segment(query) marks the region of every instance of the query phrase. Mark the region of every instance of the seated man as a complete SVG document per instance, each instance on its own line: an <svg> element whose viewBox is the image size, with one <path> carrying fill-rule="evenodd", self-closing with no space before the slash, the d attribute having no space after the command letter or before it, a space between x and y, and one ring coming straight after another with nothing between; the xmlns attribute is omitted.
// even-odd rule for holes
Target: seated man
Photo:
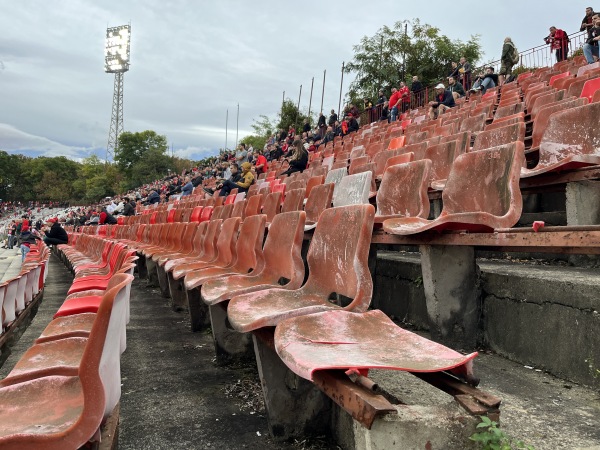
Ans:
<svg viewBox="0 0 600 450"><path fill-rule="evenodd" d="M64 244L68 243L68 237L67 233L61 226L57 218L48 219L47 224L50 225L50 228L46 227L42 228L46 236L43 240L48 245L53 245Z"/></svg>
<svg viewBox="0 0 600 450"><path fill-rule="evenodd" d="M472 87L471 92L481 90L482 94L486 93L487 89L494 88L498 83L498 75L494 74L494 67L489 67L485 69L485 73L480 73Z"/></svg>
<svg viewBox="0 0 600 450"><path fill-rule="evenodd" d="M446 90L444 84L441 83L435 86L436 93L434 101L429 102L429 117L433 119L437 118L441 114L447 110L455 106L455 102L454 98L452 94L449 90Z"/></svg>
<svg viewBox="0 0 600 450"><path fill-rule="evenodd" d="M248 162L241 163L242 172L240 175L237 170L237 165L233 164L231 168L232 174L230 180L224 180L216 187L221 189L220 190L219 196L228 196L232 189L238 188L238 192L247 192L250 186L254 181L254 175L251 171L252 165ZM204 187L204 191L211 195L215 192L211 189Z"/></svg>
<svg viewBox="0 0 600 450"><path fill-rule="evenodd" d="M463 87L461 83L457 81L454 77L448 77L448 85L449 83L448 89L452 94L455 100L457 100L460 98L465 96L465 92Z"/></svg>

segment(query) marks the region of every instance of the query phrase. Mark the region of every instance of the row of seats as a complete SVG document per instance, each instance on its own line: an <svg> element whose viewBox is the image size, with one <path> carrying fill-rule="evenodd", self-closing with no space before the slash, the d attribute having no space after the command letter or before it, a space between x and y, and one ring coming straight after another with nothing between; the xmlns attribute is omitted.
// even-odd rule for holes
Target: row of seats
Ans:
<svg viewBox="0 0 600 450"><path fill-rule="evenodd" d="M126 349L125 328L129 318L129 296L136 256L122 244L107 241L99 237L74 234L71 245L59 245L63 255L73 268L76 275L67 298L35 343L24 353L7 377L0 381L0 447L8 449L52 449L79 448L91 442L98 442L100 438L100 427L113 411L119 401L121 390L120 355Z"/></svg>
<svg viewBox="0 0 600 450"><path fill-rule="evenodd" d="M126 228L117 226L116 238L145 257L148 267L151 261L167 273L172 297L179 295L173 289L183 289L187 295L192 324L197 321L193 315L205 306L225 308L228 323L241 334L275 326L275 345L285 364L299 376L312 380L315 371L345 368L358 368L364 373L373 368L434 372L448 370L462 377L472 375L471 362L476 353L465 356L401 329L379 311L367 312L372 296L372 281L368 266L368 257L375 216L375 208L367 203L327 208L321 213L311 238L306 258L308 274L301 255L306 219L304 210L276 213L269 225L265 214L248 216L243 220L239 217L220 218L201 223L170 223L152 226L154 231L140 239ZM360 344L351 349L338 343L360 335ZM389 330L385 351L381 352L381 329ZM320 351L309 351L302 345L308 342L321 343ZM332 293L349 299L345 307L332 300ZM418 358L414 354L414 345L423 349ZM323 323L340 325L322 327Z"/></svg>
<svg viewBox="0 0 600 450"><path fill-rule="evenodd" d="M0 310L1 314L0 333L0 338L4 333L9 333L17 317L22 314L26 308L43 290L45 281L47 274L47 265L50 253L48 248L42 241L38 241L38 245L32 245L30 250L22 264L19 274L9 280L0 283Z"/></svg>

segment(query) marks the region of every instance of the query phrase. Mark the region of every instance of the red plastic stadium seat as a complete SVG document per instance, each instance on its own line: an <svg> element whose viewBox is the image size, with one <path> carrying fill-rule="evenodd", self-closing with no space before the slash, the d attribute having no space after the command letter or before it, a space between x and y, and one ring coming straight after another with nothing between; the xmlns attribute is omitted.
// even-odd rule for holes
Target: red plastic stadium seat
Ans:
<svg viewBox="0 0 600 450"><path fill-rule="evenodd" d="M348 207L330 208L322 213L310 244L307 257L309 274L306 283L299 290L270 289L234 297L230 300L227 313L231 326L242 333L269 326L274 326L285 319L302 315L342 308L329 301L332 292L352 299L349 305L342 309L359 312L366 311L370 303L372 294L372 281L368 266L368 256L373 226L374 210L373 205L353 205ZM341 228L345 233L340 233Z"/></svg>
<svg viewBox="0 0 600 450"><path fill-rule="evenodd" d="M383 222L384 230L392 234L407 235L414 234L433 229L453 229L475 231L491 231L495 228L508 228L517 223L522 211L522 199L519 184L520 170L524 162L524 143L514 142L499 147L460 155L455 161L442 194L443 209L439 217L431 221L423 218L405 218L389 219Z"/></svg>

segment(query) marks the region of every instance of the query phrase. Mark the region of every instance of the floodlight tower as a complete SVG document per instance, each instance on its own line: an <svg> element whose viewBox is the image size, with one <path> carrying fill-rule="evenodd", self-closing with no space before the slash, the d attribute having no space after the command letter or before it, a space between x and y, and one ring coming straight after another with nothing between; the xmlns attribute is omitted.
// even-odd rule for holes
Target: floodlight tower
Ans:
<svg viewBox="0 0 600 450"><path fill-rule="evenodd" d="M115 73L111 120L106 155L106 163L113 157L118 147L118 136L124 131L123 120L123 77L125 72L129 70L130 54L130 43L131 25L123 25L117 27L107 28L105 46L105 73Z"/></svg>

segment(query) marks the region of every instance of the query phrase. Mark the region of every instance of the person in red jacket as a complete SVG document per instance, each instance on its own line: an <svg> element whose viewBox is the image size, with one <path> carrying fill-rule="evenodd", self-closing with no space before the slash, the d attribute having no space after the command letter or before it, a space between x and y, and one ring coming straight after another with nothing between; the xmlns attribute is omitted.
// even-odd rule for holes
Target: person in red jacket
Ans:
<svg viewBox="0 0 600 450"><path fill-rule="evenodd" d="M568 51L569 39L567 34L562 30L553 26L549 29L551 34L545 38L545 42L551 46L551 50L555 50L557 62L560 62L567 59Z"/></svg>

